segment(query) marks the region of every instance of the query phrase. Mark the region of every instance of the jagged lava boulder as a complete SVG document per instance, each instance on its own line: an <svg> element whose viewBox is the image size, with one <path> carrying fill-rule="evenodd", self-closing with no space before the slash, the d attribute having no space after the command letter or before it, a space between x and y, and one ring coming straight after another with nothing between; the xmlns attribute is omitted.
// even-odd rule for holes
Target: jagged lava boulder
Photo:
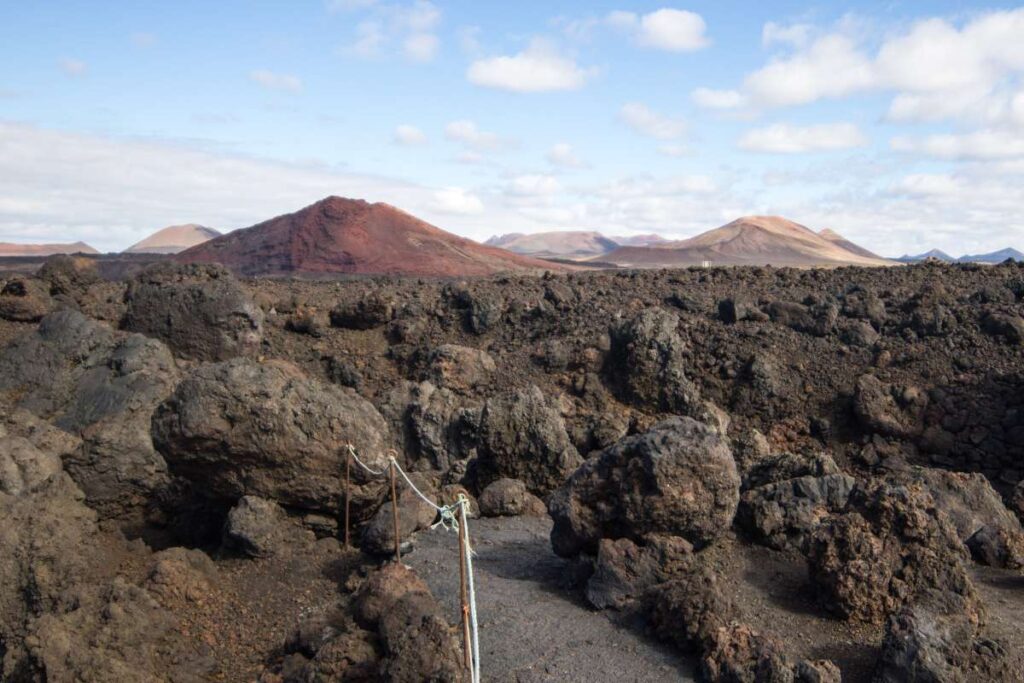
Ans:
<svg viewBox="0 0 1024 683"><path fill-rule="evenodd" d="M126 311L121 324L123 329L141 333L163 340L179 357L209 361L221 361L237 356L250 356L258 353L263 332L264 314L227 268L213 264L187 264L159 263L143 271L130 282L125 295Z"/></svg>
<svg viewBox="0 0 1024 683"><path fill-rule="evenodd" d="M91 504L106 515L119 515L146 502L148 497L167 482L166 462L153 448L150 432L150 418L155 407L170 394L178 378L177 366L165 344L138 334L125 335L73 311L65 310L44 317L35 333L21 337L0 353L0 390L15 395L15 405L82 439L82 446L64 457L65 467L86 494Z"/></svg>
<svg viewBox="0 0 1024 683"><path fill-rule="evenodd" d="M581 458L569 439L564 422L558 410L548 404L539 387L531 386L492 397L485 403L481 414L476 466L477 485L482 490L489 484L501 478L519 479L524 482L529 490L538 495L545 495L563 482L580 464Z"/></svg>
<svg viewBox="0 0 1024 683"><path fill-rule="evenodd" d="M282 505L326 511L337 511L345 459L344 444L352 443L363 461L381 467L390 441L387 424L374 407L351 389L323 384L304 375L295 365L282 361L259 362L240 358L221 363L202 365L184 379L169 398L157 410L153 418L153 440L174 471L211 496L232 501L247 494L274 500ZM364 481L361 469L353 466L353 478Z"/></svg>
<svg viewBox="0 0 1024 683"><path fill-rule="evenodd" d="M884 482L871 482L852 491L846 510L830 518L815 529L808 543L808 563L810 578L826 608L846 619L879 624L903 606L931 591L949 591L961 596L970 620L976 624L983 620L982 606L965 566L968 554L954 527L929 493L919 485L900 486Z"/></svg>
<svg viewBox="0 0 1024 683"><path fill-rule="evenodd" d="M571 557L583 552L595 554L601 538L628 538L642 544L644 536L654 533L680 536L699 547L712 541L730 528L737 509L740 481L728 441L715 429L690 418L674 417L659 423L645 433L625 438L587 460L549 500L549 511L554 520L551 536L553 548L560 556Z"/></svg>

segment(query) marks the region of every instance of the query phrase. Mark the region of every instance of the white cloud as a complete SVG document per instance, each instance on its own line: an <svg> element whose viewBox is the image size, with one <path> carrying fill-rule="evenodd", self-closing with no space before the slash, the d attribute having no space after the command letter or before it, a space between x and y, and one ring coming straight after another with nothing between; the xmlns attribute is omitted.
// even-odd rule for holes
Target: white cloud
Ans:
<svg viewBox="0 0 1024 683"><path fill-rule="evenodd" d="M702 87L696 89L691 93L691 97L695 104L701 107L709 109L735 109L744 106L746 102L746 98L739 92L735 90L718 90Z"/></svg>
<svg viewBox="0 0 1024 683"><path fill-rule="evenodd" d="M767 22L762 28L762 44L766 46L777 44L786 44L799 47L807 43L814 28L808 24L795 24L785 25L774 22Z"/></svg>
<svg viewBox="0 0 1024 683"><path fill-rule="evenodd" d="M447 187L434 192L435 201L434 206L435 210L443 213L467 215L480 214L484 209L484 205L481 199L471 192L461 187Z"/></svg>
<svg viewBox="0 0 1024 683"><path fill-rule="evenodd" d="M778 124L748 131L738 140L738 146L747 151L790 154L809 152L843 150L866 145L868 141L856 125L849 123L835 123L804 126L794 126L786 124Z"/></svg>
<svg viewBox="0 0 1024 683"><path fill-rule="evenodd" d="M705 35L706 23L700 15L689 11L670 8L663 8L641 16L629 11L613 11L604 19L608 25L631 33L638 44L655 49L674 52L692 52L708 46L711 42Z"/></svg>
<svg viewBox="0 0 1024 683"><path fill-rule="evenodd" d="M587 163L580 158L570 144L563 142L554 144L546 155L547 161L553 165L565 168L582 168L587 166Z"/></svg>
<svg viewBox="0 0 1024 683"><path fill-rule="evenodd" d="M86 63L80 60L68 58L65 58L60 60L58 64L60 68L67 76L74 77L84 76L88 72L88 67Z"/></svg>
<svg viewBox="0 0 1024 683"><path fill-rule="evenodd" d="M393 138L395 143L404 146L418 146L426 144L428 141L427 136L418 128L412 125L406 124L401 124L396 127Z"/></svg>
<svg viewBox="0 0 1024 683"><path fill-rule="evenodd" d="M942 196L958 192L961 188L961 183L950 174L911 174L899 181L894 188L895 192L918 196Z"/></svg>
<svg viewBox="0 0 1024 683"><path fill-rule="evenodd" d="M594 70L580 67L574 59L561 54L549 43L536 39L524 50L514 55L485 58L473 62L467 70L467 79L475 85L521 93L529 93L574 90L581 88L595 74Z"/></svg>
<svg viewBox="0 0 1024 683"><path fill-rule="evenodd" d="M298 92L302 90L302 83L300 79L293 75L276 73L268 70L255 70L250 72L249 79L267 89L274 90L281 90L291 92Z"/></svg>
<svg viewBox="0 0 1024 683"><path fill-rule="evenodd" d="M852 38L835 34L822 37L813 42L808 49L784 59L778 59L749 75L744 79L744 91L758 104L765 106L789 106L809 103L819 99L842 97L871 88L875 83L875 73L871 61L859 51Z"/></svg>
<svg viewBox="0 0 1024 683"><path fill-rule="evenodd" d="M427 0L417 0L403 4L383 4L361 0L340 0L328 4L328 9L334 11L366 10L369 17L356 25L354 41L347 46L347 52L366 59L374 58L393 52L399 52L410 61L423 63L432 61L440 50L440 39L435 32L441 23L442 13L438 7Z"/></svg>
<svg viewBox="0 0 1024 683"><path fill-rule="evenodd" d="M437 36L429 33L416 33L407 37L403 46L405 55L412 60L418 62L427 62L432 60L437 54L440 42Z"/></svg>
<svg viewBox="0 0 1024 683"><path fill-rule="evenodd" d="M644 104L635 102L625 104L620 110L618 118L639 133L661 140L672 140L680 138L686 133L687 125L684 120L663 115L654 111Z"/></svg>
<svg viewBox="0 0 1024 683"><path fill-rule="evenodd" d="M509 185L508 194L520 197L528 197L549 196L559 193L562 189L561 185L554 176L539 174L527 174L515 177Z"/></svg>
<svg viewBox="0 0 1024 683"><path fill-rule="evenodd" d="M842 98L865 92L895 92L895 98L890 108L890 119L903 121L938 120L945 118L992 118L991 112L1007 105L1001 88L1009 80L1021 80L1024 69L1024 8L975 15L959 25L942 18L926 18L899 32L893 32L872 51L866 43L872 32L855 32L848 21L812 40L815 29L802 25L783 27L773 23L765 25L762 38L766 45L781 44L794 47L745 77L742 91L755 107L779 107L805 104L823 99Z"/></svg>
<svg viewBox="0 0 1024 683"><path fill-rule="evenodd" d="M477 152L491 152L499 150L509 145L509 141L495 133L481 130L476 123L470 120L457 120L447 124L445 128L445 138L460 143L469 150Z"/></svg>
<svg viewBox="0 0 1024 683"><path fill-rule="evenodd" d="M221 229L244 227L298 209L331 194L389 202L429 220L436 215L434 189L398 180L341 171L322 165L300 165L210 151L172 143L79 134L0 122L0 177L7 179L0 187L0 241L36 241L61 242L81 239L102 250L120 250L165 225L195 222ZM437 223L447 229L476 226L446 221ZM495 214L496 223L506 220Z"/></svg>
<svg viewBox="0 0 1024 683"><path fill-rule="evenodd" d="M1002 129L985 129L968 133L958 134L938 134L926 136L922 138L896 137L891 140L891 146L895 151L916 153L947 160L991 160L1024 158L1024 130Z"/></svg>

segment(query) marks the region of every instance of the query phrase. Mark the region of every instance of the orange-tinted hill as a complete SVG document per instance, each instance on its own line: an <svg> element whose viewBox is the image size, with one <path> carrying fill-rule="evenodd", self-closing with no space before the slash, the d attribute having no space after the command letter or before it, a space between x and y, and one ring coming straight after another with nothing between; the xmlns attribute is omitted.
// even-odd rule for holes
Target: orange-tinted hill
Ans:
<svg viewBox="0 0 1024 683"><path fill-rule="evenodd" d="M654 247L622 247L602 256L600 260L631 267L666 267L696 265L708 262L714 265L766 265L806 267L849 265L893 265L893 262L878 257L858 247L856 251L823 236L798 223L776 216L748 216L685 240L662 243Z"/></svg>
<svg viewBox="0 0 1024 683"><path fill-rule="evenodd" d="M0 243L0 256L47 256L57 254L73 254L77 253L90 254L99 254L97 250L82 241L72 243L34 244Z"/></svg>
<svg viewBox="0 0 1024 683"><path fill-rule="evenodd" d="M378 274L451 277L482 275L512 271L539 271L559 268L551 263L517 255L502 249L486 246L444 231L390 205L331 196L294 213L280 216L248 228L235 231L182 252L174 258L183 262L218 262L242 275L329 274Z"/></svg>
<svg viewBox="0 0 1024 683"><path fill-rule="evenodd" d="M143 240L126 249L123 253L142 253L175 254L219 236L220 232L214 229L194 224L185 224L166 227L152 234Z"/></svg>

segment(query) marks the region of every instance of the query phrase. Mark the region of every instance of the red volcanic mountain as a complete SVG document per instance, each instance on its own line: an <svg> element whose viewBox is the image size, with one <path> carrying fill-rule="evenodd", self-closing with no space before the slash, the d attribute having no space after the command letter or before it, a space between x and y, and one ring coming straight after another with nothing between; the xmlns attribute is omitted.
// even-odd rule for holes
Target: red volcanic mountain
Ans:
<svg viewBox="0 0 1024 683"><path fill-rule="evenodd" d="M248 228L235 231L179 253L174 259L183 262L219 262L241 275L323 274L379 274L451 277L490 274L511 271L536 271L558 269L556 265L480 244L444 231L389 205L331 196L294 213L280 216Z"/></svg>

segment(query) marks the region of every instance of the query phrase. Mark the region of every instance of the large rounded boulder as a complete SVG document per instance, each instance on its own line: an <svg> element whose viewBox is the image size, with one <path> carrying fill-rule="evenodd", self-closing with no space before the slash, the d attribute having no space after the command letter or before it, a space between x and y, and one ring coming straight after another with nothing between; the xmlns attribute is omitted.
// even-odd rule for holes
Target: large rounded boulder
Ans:
<svg viewBox="0 0 1024 683"><path fill-rule="evenodd" d="M388 426L375 408L351 389L323 384L304 375L295 365L282 361L258 362L242 358L201 366L180 383L171 397L158 408L153 418L153 440L175 473L185 477L212 497L233 500L248 494L270 499L287 506L328 511L337 510L345 459L345 445L351 443L363 461L382 468L389 442ZM362 471L353 465L353 477L362 478Z"/></svg>
<svg viewBox="0 0 1024 683"><path fill-rule="evenodd" d="M261 344L264 318L262 310L228 270L220 265L160 263L145 270L131 281L125 295L126 311L121 325L125 329L155 337L167 343L178 357L219 362L237 356L256 355Z"/></svg>
<svg viewBox="0 0 1024 683"><path fill-rule="evenodd" d="M705 545L727 531L733 522L739 500L740 480L728 441L714 428L689 418L674 417L657 424L646 433L625 438L586 461L550 499L548 509L555 521L551 536L555 553L568 557L581 553L596 554L601 538L626 538L642 543L645 536L656 534L680 536L697 546Z"/></svg>

